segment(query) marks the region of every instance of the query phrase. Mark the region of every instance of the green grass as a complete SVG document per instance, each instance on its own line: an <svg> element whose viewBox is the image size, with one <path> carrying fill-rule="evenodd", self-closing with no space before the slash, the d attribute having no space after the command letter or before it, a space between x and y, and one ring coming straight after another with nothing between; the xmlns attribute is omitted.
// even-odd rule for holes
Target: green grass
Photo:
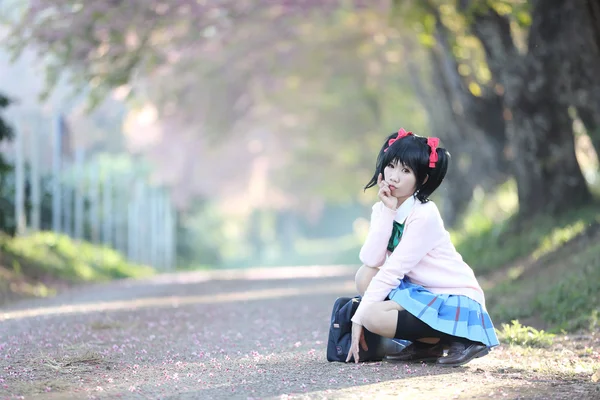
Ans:
<svg viewBox="0 0 600 400"><path fill-rule="evenodd" d="M542 348L551 346L555 335L550 333L520 324L518 320L514 320L509 324L502 324L502 328L497 331L498 339L503 343L531 347L537 347Z"/></svg>
<svg viewBox="0 0 600 400"><path fill-rule="evenodd" d="M459 236L455 241L457 249L461 254L466 262L470 264L477 273L486 273L508 264L522 257L530 257L535 260L559 248L583 232L594 222L600 222L600 214L596 205L567 213L558 217L548 216L543 216L531 222L529 226L520 232L511 232L514 222L513 218L509 218L493 227L485 228L478 234L472 233L467 235Z"/></svg>
<svg viewBox="0 0 600 400"><path fill-rule="evenodd" d="M599 328L600 304L600 234L595 234L590 239L590 243L584 244L582 249L575 247L566 251L550 253L544 258L529 265L530 270L521 274L513 271L522 272L526 270L525 264L504 271L499 280L486 290L486 301L488 310L497 324L514 320L532 320L547 327L550 332L586 330L595 330Z"/></svg>
<svg viewBox="0 0 600 400"><path fill-rule="evenodd" d="M557 216L545 215L522 224L518 232L516 228L516 189L514 182L508 182L497 191L475 201L470 211L456 229L451 231L452 239L458 251L469 265L479 274L484 274L495 270L523 257L530 257L535 260L559 248L583 232L594 223L600 223L600 206L595 204Z"/></svg>
<svg viewBox="0 0 600 400"><path fill-rule="evenodd" d="M477 197L462 223L451 234L458 251L486 285L486 304L497 325L515 320L529 321L547 326L550 332L582 330L599 328L600 307L600 205L594 204L556 216L545 215L524 223L515 220L516 210L516 187L510 181L494 193ZM520 222L520 228L515 230L516 222ZM521 328L512 326L513 331Z"/></svg>
<svg viewBox="0 0 600 400"><path fill-rule="evenodd" d="M14 238L4 235L0 236L0 262L6 268L11 269L18 274L22 274L34 278L49 277L62 279L73 282L106 281L117 278L139 278L149 276L154 273L153 269L147 266L132 264L126 261L121 254L109 248L93 245L87 242L81 242L75 241L64 235L59 235L49 232L41 232L32 235Z"/></svg>
<svg viewBox="0 0 600 400"><path fill-rule="evenodd" d="M579 329L587 329L594 330L600 327L599 321L600 313L600 244L597 243L588 247L580 253L571 254L565 261L563 272L555 283L540 291L535 297L532 307L532 311L540 314L543 319L552 325L554 330L562 330L571 331Z"/></svg>

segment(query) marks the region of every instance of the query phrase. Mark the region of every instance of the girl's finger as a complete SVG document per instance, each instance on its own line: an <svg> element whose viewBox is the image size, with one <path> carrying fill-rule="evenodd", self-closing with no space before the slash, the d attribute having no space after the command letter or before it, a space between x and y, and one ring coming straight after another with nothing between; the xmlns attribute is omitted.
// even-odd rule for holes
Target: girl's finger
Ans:
<svg viewBox="0 0 600 400"><path fill-rule="evenodd" d="M362 335L360 341L361 347L364 349L362 350L368 351L368 347L364 335Z"/></svg>
<svg viewBox="0 0 600 400"><path fill-rule="evenodd" d="M353 357L354 356L354 352L352 348L352 346L348 354L348 356L346 362L350 362L350 361Z"/></svg>

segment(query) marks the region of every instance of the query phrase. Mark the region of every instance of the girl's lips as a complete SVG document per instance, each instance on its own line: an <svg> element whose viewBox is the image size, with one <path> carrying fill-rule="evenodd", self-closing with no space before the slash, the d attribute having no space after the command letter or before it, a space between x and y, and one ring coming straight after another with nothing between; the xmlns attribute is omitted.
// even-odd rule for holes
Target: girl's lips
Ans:
<svg viewBox="0 0 600 400"><path fill-rule="evenodd" d="M396 189L396 187L392 185L389 185L389 186L392 191Z"/></svg>

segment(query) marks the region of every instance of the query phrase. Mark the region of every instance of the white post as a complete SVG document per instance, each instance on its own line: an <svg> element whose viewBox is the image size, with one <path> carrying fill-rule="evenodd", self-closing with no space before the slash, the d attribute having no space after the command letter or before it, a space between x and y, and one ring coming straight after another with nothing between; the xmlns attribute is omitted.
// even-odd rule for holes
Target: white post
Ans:
<svg viewBox="0 0 600 400"><path fill-rule="evenodd" d="M133 191L130 196L128 204L128 258L136 263L141 263L140 250L142 246L140 246L141 236L140 223L141 219L140 215L141 207L140 207L142 191L141 182L136 181L133 186Z"/></svg>
<svg viewBox="0 0 600 400"><path fill-rule="evenodd" d="M31 214L31 227L34 232L40 231L41 221L41 186L39 165L40 151L39 153L40 143L39 124L35 124L33 129L31 130L30 141L30 176L31 198L32 211Z"/></svg>
<svg viewBox="0 0 600 400"><path fill-rule="evenodd" d="M178 221L176 209L172 205L170 208L170 212L172 216L171 220L172 220L171 226L170 239L170 264L169 268L173 271L176 267L177 259L176 257L177 253L176 247L177 243L177 221Z"/></svg>
<svg viewBox="0 0 600 400"><path fill-rule="evenodd" d="M157 258L156 263L161 270L166 270L163 260L164 260L164 221L163 217L165 201L165 192L164 188L160 188L157 192L156 199L156 204L157 204L155 216L155 241L157 249L156 259Z"/></svg>
<svg viewBox="0 0 600 400"><path fill-rule="evenodd" d="M136 220L136 236L138 239L136 245L136 253L138 261L143 264L149 264L149 257L150 253L148 243L149 234L148 230L149 226L148 204L148 193L146 184L142 181L138 181L136 199L137 197Z"/></svg>
<svg viewBox="0 0 600 400"><path fill-rule="evenodd" d="M99 215L99 190L98 167L97 163L94 162L89 165L90 168L88 176L88 197L90 204L89 219L91 230L91 242L95 244L99 243L100 230Z"/></svg>
<svg viewBox="0 0 600 400"><path fill-rule="evenodd" d="M114 181L116 189L115 192L115 204L114 211L116 215L115 224L115 248L122 253L124 257L129 258L129 246L129 218L130 186L128 183L128 177L121 177L118 182Z"/></svg>
<svg viewBox="0 0 600 400"><path fill-rule="evenodd" d="M15 128L15 207L16 229L16 234L20 236L24 234L26 229L25 202L25 165L24 154L23 133L20 125Z"/></svg>
<svg viewBox="0 0 600 400"><path fill-rule="evenodd" d="M149 193L149 209L148 211L150 215L149 243L151 254L150 261L150 265L158 269L161 267L159 261L159 249L160 243L158 235L159 228L158 225L158 215L160 204L160 190L157 188L153 188Z"/></svg>
<svg viewBox="0 0 600 400"><path fill-rule="evenodd" d="M76 164L74 174L75 172L75 219L74 238L78 240L83 240L84 218L84 191L85 175L83 170L85 153L83 149L79 148L76 151Z"/></svg>
<svg viewBox="0 0 600 400"><path fill-rule="evenodd" d="M113 229L114 224L113 209L113 193L111 177L110 173L106 173L103 178L102 183L102 217L103 235L102 233L103 244L108 247L113 247Z"/></svg>
<svg viewBox="0 0 600 400"><path fill-rule="evenodd" d="M62 122L60 114L54 117L53 124L53 162L52 185L52 228L55 233L59 233L60 231L62 217L61 212L61 168L62 146Z"/></svg>
<svg viewBox="0 0 600 400"><path fill-rule="evenodd" d="M156 201L155 228L155 233L154 237L157 254L156 255L156 263L158 267L162 270L166 270L165 255L165 243L164 236L165 232L164 225L164 214L166 198L164 187L157 191Z"/></svg>
<svg viewBox="0 0 600 400"><path fill-rule="evenodd" d="M127 203L127 259L132 262L138 262L135 259L135 238L134 233L135 217L134 219L135 205L133 199L130 199Z"/></svg>
<svg viewBox="0 0 600 400"><path fill-rule="evenodd" d="M174 208L172 202L169 200L167 207L166 214L165 232L166 250L166 268L169 270L173 270L175 267L176 243L176 216Z"/></svg>
<svg viewBox="0 0 600 400"><path fill-rule="evenodd" d="M171 210L171 203L170 192L166 189L164 195L163 202L162 219L163 233L162 237L163 253L163 262L165 270L169 270L171 266L169 261L171 256L170 253L170 243L169 237L170 233L169 226L169 214Z"/></svg>
<svg viewBox="0 0 600 400"><path fill-rule="evenodd" d="M62 232L69 237L73 237L74 233L73 215L74 203L73 199L74 197L74 191L71 183L65 183L62 189L63 191L63 202L62 202L64 218L62 222Z"/></svg>

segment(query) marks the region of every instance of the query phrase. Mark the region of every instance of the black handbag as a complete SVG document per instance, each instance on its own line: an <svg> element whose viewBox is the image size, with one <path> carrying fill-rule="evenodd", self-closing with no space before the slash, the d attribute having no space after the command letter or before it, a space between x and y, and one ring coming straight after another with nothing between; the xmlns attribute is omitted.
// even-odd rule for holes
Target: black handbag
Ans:
<svg viewBox="0 0 600 400"><path fill-rule="evenodd" d="M351 319L359 306L361 298L360 295L352 298L348 297L338 297L334 303L331 318L327 350L327 360L331 362L346 362L351 344L352 330L352 323ZM381 361L385 355L386 351L385 340L382 336L375 334L363 328L368 350L367 352L359 344L359 362L372 361Z"/></svg>

